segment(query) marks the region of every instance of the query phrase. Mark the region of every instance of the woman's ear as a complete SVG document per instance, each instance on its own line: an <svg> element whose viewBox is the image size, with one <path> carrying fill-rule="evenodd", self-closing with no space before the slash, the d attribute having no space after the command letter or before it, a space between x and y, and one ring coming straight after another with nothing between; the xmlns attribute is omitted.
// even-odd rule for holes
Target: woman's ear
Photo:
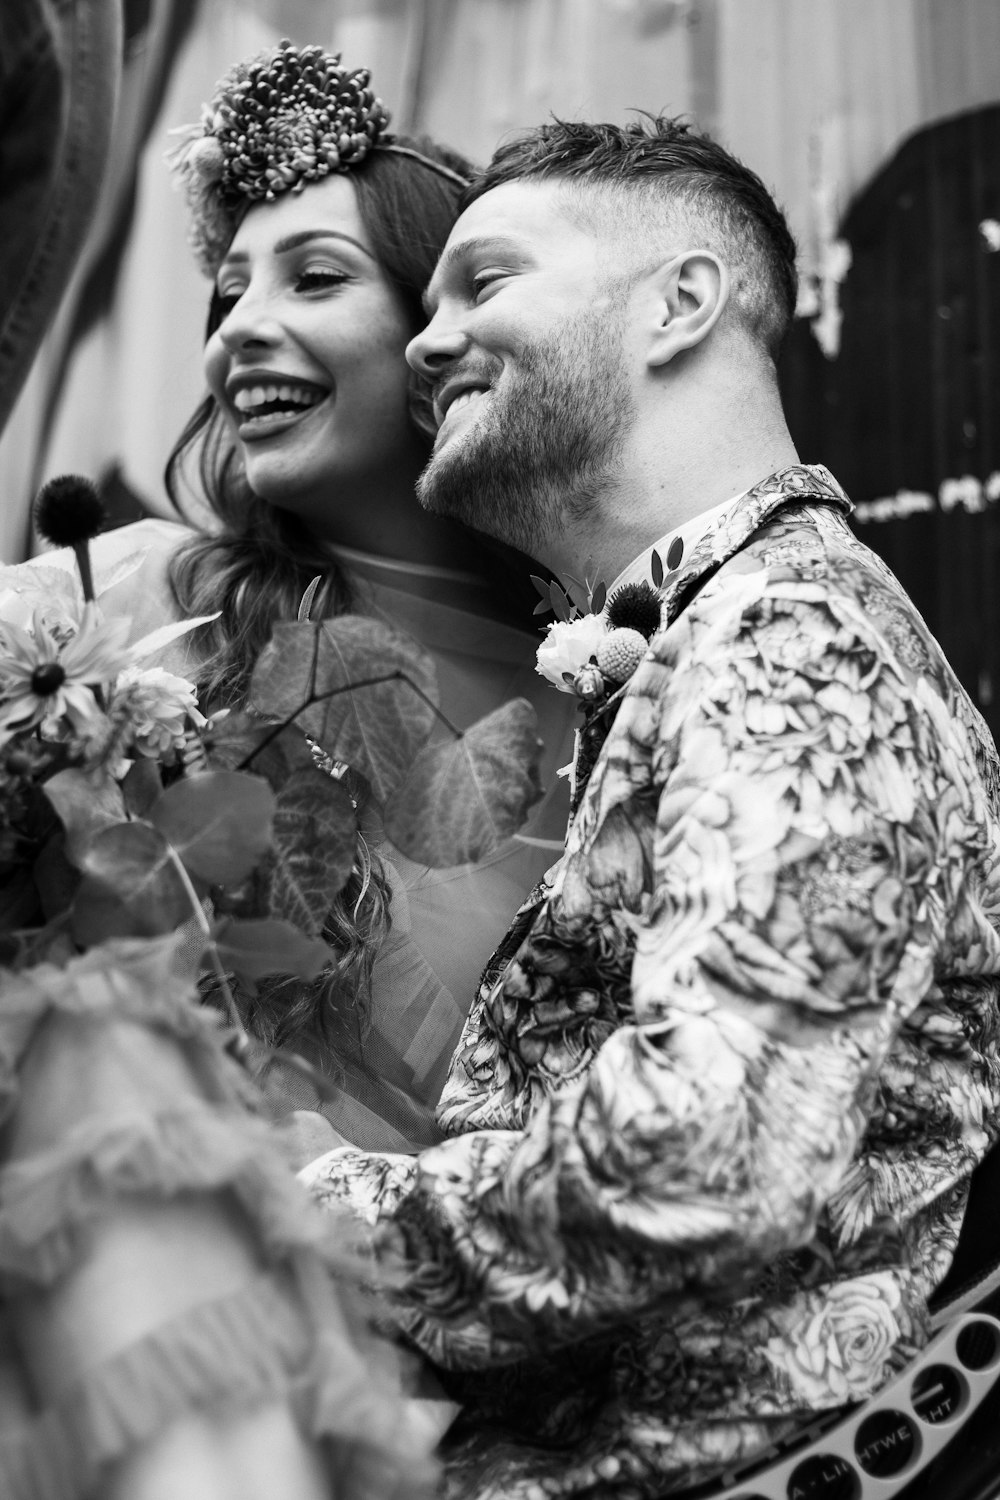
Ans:
<svg viewBox="0 0 1000 1500"><path fill-rule="evenodd" d="M700 249L685 252L663 264L651 279L656 301L655 317L647 348L647 362L650 367L663 366L681 352L699 345L716 325L729 299L731 280L728 268L713 251Z"/></svg>

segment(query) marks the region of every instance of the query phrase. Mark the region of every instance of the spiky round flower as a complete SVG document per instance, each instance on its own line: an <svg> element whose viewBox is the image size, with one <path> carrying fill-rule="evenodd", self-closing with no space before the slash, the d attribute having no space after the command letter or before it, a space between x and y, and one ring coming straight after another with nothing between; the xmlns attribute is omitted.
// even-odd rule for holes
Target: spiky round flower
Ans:
<svg viewBox="0 0 1000 1500"><path fill-rule="evenodd" d="M0 622L0 741L43 722L81 732L103 717L92 688L114 679L128 658L127 639L130 627L128 619L103 620L94 606L86 605L77 632L67 640L60 640L48 630L40 610L35 611L31 633L7 622Z"/></svg>
<svg viewBox="0 0 1000 1500"><path fill-rule="evenodd" d="M610 626L638 631L648 641L660 626L661 614L661 602L659 594L652 586L643 581L623 585L610 596L606 608L606 615Z"/></svg>
<svg viewBox="0 0 1000 1500"><path fill-rule="evenodd" d="M596 663L603 675L612 682L620 684L628 680L646 653L649 646L645 636L636 630L628 628L616 628L608 631L597 650Z"/></svg>
<svg viewBox="0 0 1000 1500"><path fill-rule="evenodd" d="M74 547L91 540L101 532L107 520L107 511L92 481L82 475L65 475L49 480L40 491L35 502L34 515L35 526L41 536L55 547Z"/></svg>
<svg viewBox="0 0 1000 1500"><path fill-rule="evenodd" d="M236 66L220 81L198 127L193 127L172 159L184 182L192 215L191 242L203 271L213 277L248 203L273 199L282 192L300 190L306 183L358 165L376 144L390 142L388 110L369 88L370 71L343 69L339 56L316 46L298 48L286 39L277 48Z"/></svg>

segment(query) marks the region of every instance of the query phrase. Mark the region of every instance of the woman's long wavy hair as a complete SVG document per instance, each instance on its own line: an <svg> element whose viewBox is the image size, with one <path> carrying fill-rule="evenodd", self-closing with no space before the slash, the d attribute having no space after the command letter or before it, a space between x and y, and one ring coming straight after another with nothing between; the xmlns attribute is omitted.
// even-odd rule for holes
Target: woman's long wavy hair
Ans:
<svg viewBox="0 0 1000 1500"><path fill-rule="evenodd" d="M330 558L319 554L315 541L299 518L260 499L249 487L232 437L214 397L204 399L179 437L166 465L166 489L176 509L185 515L190 499L207 503L221 524L216 532L200 532L178 550L169 568L173 591L183 616L222 613L199 636L203 662L198 681L202 702L216 708L245 703L253 667L277 622L296 618L305 589L322 569L323 577L311 603L310 618L332 617L352 608L351 584ZM375 957L389 928L389 887L384 867L360 842L354 873L332 908L324 933L336 960L313 986L283 981L262 988L247 1008L246 1020L256 1035L271 1045L310 1038L327 1041L332 1014L347 1001L363 1002ZM351 174L363 222L381 266L401 297L415 333L423 324L421 297L456 217L460 186L409 157L376 149ZM468 177L473 170L463 158L427 139L398 141ZM414 377L411 387L413 420L430 447L432 431L428 393ZM210 337L221 323L221 309L213 293L205 337Z"/></svg>

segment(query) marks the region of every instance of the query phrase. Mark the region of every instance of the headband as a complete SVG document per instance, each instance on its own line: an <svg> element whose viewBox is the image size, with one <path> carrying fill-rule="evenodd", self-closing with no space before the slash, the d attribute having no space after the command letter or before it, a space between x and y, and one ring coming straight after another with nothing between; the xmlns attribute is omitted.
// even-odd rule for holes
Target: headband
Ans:
<svg viewBox="0 0 1000 1500"><path fill-rule="evenodd" d="M213 278L249 203L270 200L287 191L299 192L309 182L357 168L374 149L410 158L461 188L469 181L457 171L411 147L397 144L388 130L390 113L370 89L368 69L345 70L338 56L316 46L298 48L283 39L274 51L236 65L217 85L210 103L203 107L201 123L181 129L182 143L169 159L184 186L191 215L190 242L202 271Z"/></svg>

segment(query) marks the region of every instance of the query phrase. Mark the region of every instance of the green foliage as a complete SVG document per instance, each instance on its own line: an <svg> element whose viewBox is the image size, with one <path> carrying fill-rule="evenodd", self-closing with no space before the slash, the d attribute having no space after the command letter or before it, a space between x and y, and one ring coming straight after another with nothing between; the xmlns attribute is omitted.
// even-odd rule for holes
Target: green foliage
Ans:
<svg viewBox="0 0 1000 1500"><path fill-rule="evenodd" d="M331 960L329 950L323 942L305 935L289 922L278 920L238 920L226 917L212 929L216 953L223 969L230 970L239 977L252 983L259 979L281 974L292 974L308 981L316 978Z"/></svg>
<svg viewBox="0 0 1000 1500"><path fill-rule="evenodd" d="M173 930L193 915L187 883L163 834L146 822L135 821L107 827L95 833L79 852L78 864L84 876L71 908L71 929L75 940L83 947L91 947L111 937L161 935Z"/></svg>
<svg viewBox="0 0 1000 1500"><path fill-rule="evenodd" d="M273 835L273 855L268 867L268 907L275 916L283 917L311 936L319 936L334 899L349 878L355 859L357 816L351 798L345 786L311 764L293 771L278 793Z"/></svg>
<svg viewBox="0 0 1000 1500"><path fill-rule="evenodd" d="M333 761L344 761L366 778L379 802L384 802L402 781L412 761L429 736L436 718L437 691L433 663L412 639L376 621L346 614L331 621L278 624L253 673L251 692L252 706L266 717L285 722L295 721Z"/></svg>
<svg viewBox="0 0 1000 1500"><path fill-rule="evenodd" d="M525 699L510 701L479 721L457 739L425 749L416 759L408 776L385 807L385 829L393 843L412 859L435 866L446 867L484 858L521 826L529 809L542 793L537 769L540 748L535 711Z"/></svg>
<svg viewBox="0 0 1000 1500"><path fill-rule="evenodd" d="M276 801L273 792L262 778L233 771L212 771L187 777L169 787L152 806L147 817L177 853L187 870L210 886L238 884L248 877L271 846Z"/></svg>

